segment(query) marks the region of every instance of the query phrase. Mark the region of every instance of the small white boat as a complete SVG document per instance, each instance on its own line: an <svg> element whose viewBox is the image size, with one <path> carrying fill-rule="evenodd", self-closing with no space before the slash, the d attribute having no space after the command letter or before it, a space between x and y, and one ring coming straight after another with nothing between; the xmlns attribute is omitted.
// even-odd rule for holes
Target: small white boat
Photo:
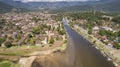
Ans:
<svg viewBox="0 0 120 67"><path fill-rule="evenodd" d="M100 48L96 47L94 48L98 49Z"/></svg>
<svg viewBox="0 0 120 67"><path fill-rule="evenodd" d="M112 58L108 57L107 58L108 61L112 61Z"/></svg>

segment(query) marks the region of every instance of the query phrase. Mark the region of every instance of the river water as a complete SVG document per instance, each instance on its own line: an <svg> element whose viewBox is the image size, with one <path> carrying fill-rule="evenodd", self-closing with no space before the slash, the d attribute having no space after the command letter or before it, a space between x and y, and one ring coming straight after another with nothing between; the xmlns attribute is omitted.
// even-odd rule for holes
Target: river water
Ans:
<svg viewBox="0 0 120 67"><path fill-rule="evenodd" d="M90 43L75 31L64 22L64 26L66 30L68 36L68 40L67 49L66 48L65 52L57 52L50 55L44 56L42 58L40 57L37 58L35 62L34 62L32 67L115 67L112 62L113 61L107 61L107 58L104 57L99 50L98 50L94 47L93 47L91 43Z"/></svg>
<svg viewBox="0 0 120 67"><path fill-rule="evenodd" d="M76 49L74 49L75 54L75 58L74 67L114 67L114 64L113 66L112 62L106 60L108 59L104 57L99 50L98 50L94 47L93 47L91 43L90 43L75 31L70 28L69 26L65 25L66 30L69 36L69 39L70 37L74 45L72 46Z"/></svg>

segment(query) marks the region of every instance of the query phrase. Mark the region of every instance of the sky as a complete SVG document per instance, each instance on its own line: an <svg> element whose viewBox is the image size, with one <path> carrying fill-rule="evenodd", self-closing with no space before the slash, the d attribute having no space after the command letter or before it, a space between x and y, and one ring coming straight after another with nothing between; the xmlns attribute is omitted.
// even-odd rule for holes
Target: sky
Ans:
<svg viewBox="0 0 120 67"><path fill-rule="evenodd" d="M28 2L40 2L38 1L46 2L50 2L63 1L84 1L82 2L87 1L99 1L97 0L15 0L13 1L17 1Z"/></svg>

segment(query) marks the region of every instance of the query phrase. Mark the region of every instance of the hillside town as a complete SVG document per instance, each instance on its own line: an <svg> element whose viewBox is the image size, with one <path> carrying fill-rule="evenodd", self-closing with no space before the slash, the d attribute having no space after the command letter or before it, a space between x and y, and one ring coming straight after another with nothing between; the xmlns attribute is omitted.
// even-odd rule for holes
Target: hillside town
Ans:
<svg viewBox="0 0 120 67"><path fill-rule="evenodd" d="M56 22L52 16L54 16L57 14L51 14L39 12L29 12L27 13L10 13L0 14L0 46L3 47L9 47L16 46L27 45L31 46L29 45L41 46L43 47L47 45L47 44L54 44L54 42L62 40L63 41L67 40L66 39L66 36L65 31L64 31L62 22L57 21ZM48 45L50 46L52 45Z"/></svg>

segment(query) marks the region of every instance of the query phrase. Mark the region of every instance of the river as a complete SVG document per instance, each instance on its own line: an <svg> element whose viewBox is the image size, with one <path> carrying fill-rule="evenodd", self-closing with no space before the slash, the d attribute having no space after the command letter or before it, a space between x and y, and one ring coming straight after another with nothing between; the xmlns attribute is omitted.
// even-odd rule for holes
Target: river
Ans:
<svg viewBox="0 0 120 67"><path fill-rule="evenodd" d="M70 28L69 26L65 25L65 27L70 39L72 40L75 54L75 60L74 67L113 67L115 66L111 63L113 62L107 61L107 58L104 57L99 50L98 50L94 47L93 47L91 43L90 43L75 31Z"/></svg>
<svg viewBox="0 0 120 67"><path fill-rule="evenodd" d="M101 52L94 47L93 47L91 43L85 39L70 27L68 26L66 22L68 21L63 21L64 25L66 31L68 36L68 41L67 48L64 53L57 52L51 55L47 55L42 61L43 62L37 61L43 64L36 65L34 64L35 66L33 67L115 67L112 62L113 61L108 61L107 58L102 55ZM42 58L37 58L40 59Z"/></svg>

